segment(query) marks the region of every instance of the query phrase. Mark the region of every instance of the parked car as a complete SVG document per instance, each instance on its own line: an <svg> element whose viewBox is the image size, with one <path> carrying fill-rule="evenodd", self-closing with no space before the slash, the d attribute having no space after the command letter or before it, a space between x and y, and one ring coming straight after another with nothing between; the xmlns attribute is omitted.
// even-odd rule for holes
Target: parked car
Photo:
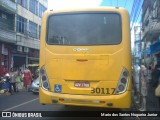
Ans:
<svg viewBox="0 0 160 120"><path fill-rule="evenodd" d="M33 80L33 82L32 82L30 90L34 93L39 93L39 78L35 78L37 79Z"/></svg>

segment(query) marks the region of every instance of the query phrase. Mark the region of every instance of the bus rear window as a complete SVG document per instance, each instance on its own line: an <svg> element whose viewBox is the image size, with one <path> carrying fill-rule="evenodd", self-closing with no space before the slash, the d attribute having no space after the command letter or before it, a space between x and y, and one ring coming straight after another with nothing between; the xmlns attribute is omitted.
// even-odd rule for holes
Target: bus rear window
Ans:
<svg viewBox="0 0 160 120"><path fill-rule="evenodd" d="M113 45L118 44L121 42L122 38L122 31L121 18L119 14L115 13L77 13L75 14L60 14L52 15L48 18L47 37L47 43L53 45Z"/></svg>

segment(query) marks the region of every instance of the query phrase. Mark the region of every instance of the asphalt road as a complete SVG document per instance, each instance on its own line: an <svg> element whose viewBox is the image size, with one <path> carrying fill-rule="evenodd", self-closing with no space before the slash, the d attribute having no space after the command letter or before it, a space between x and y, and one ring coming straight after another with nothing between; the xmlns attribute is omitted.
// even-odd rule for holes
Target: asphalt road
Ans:
<svg viewBox="0 0 160 120"><path fill-rule="evenodd" d="M106 111L125 111L127 110L117 109L109 109L103 108L87 107L83 107L71 106L67 107L63 105L41 105L39 102L39 96L38 94L34 94L31 92L27 92L23 90L19 92L9 96L4 95L0 95L0 111L6 111L17 112L34 111L32 112L41 111L50 111L54 113L58 111L82 111L103 111L107 113L109 113ZM114 119L117 120L129 120L127 119L135 120L135 119L139 120L139 118L137 117L123 117L119 118L115 117L110 118L108 117L102 117L98 118L96 117L88 118L90 117L85 118L81 117L80 118L76 117L75 118L67 117L63 117L63 114L62 117L54 117L50 118L46 117L40 118L24 118L22 119L28 120L32 120L30 119L37 120L41 119L46 120L46 119L57 120L61 120L63 119L68 120L72 119L75 120L79 119L80 120L87 120L89 119L94 120L99 119L97 120L103 119L101 120L106 120L109 118L110 120ZM21 120L22 118L15 118L11 117L13 118L0 118L2 120ZM95 112L93 112L94 115ZM83 113L86 114L88 113ZM74 115L74 112L73 113Z"/></svg>

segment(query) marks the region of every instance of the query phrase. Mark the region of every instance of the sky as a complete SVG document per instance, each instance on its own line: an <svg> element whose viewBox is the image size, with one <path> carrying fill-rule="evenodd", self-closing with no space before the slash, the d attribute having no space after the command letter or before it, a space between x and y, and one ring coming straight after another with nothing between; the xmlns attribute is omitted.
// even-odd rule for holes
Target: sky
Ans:
<svg viewBox="0 0 160 120"><path fill-rule="evenodd" d="M69 7L69 8L80 7L88 7L103 6L117 6L126 8L129 12L130 13L132 8L133 2L135 0L48 0L48 9L61 9Z"/></svg>
<svg viewBox="0 0 160 120"><path fill-rule="evenodd" d="M100 6L103 0L48 0L48 9L54 9L52 10L58 9L69 8L84 7L89 7Z"/></svg>
<svg viewBox="0 0 160 120"><path fill-rule="evenodd" d="M48 0L48 8L49 10L53 9L51 10L56 10L66 8L70 8L85 7L89 7L104 6L114 6L123 7L127 9L130 15L131 13L132 8L133 4L133 1L135 0ZM132 30L131 32L132 48L134 47L134 33ZM131 23L132 25L132 20Z"/></svg>

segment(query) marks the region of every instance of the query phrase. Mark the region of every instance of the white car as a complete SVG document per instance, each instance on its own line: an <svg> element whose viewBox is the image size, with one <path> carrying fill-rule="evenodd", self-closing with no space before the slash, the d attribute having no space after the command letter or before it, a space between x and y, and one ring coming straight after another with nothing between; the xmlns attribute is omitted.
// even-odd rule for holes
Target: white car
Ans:
<svg viewBox="0 0 160 120"><path fill-rule="evenodd" d="M33 93L39 93L39 79L37 78L34 80L33 81L31 85L31 88L30 88Z"/></svg>

